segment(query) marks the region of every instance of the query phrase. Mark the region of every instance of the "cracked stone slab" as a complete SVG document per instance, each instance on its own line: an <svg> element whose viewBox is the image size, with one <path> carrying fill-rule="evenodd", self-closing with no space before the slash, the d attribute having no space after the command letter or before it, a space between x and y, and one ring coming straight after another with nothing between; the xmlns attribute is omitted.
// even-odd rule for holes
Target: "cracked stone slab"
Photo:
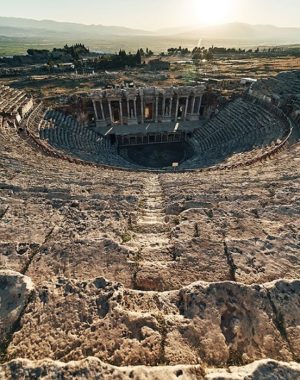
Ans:
<svg viewBox="0 0 300 380"><path fill-rule="evenodd" d="M297 361L300 361L300 315L299 311L300 305L300 280L294 281L285 281L281 280L274 283L275 284L270 283L265 286L269 292L270 298L276 310L278 320L281 324L292 351Z"/></svg>
<svg viewBox="0 0 300 380"><path fill-rule="evenodd" d="M21 357L33 360L49 358L66 362L72 360L81 360L89 356L95 356L102 360L118 366L123 365L202 364L213 366L236 364L247 364L255 360L266 358L285 361L295 360L293 347L298 345L297 330L300 324L299 320L287 321L283 327L278 316L279 309L284 317L291 311L297 315L300 311L300 305L294 301L300 296L300 290L296 282L287 282L258 285L245 285L232 282L220 282L212 283L198 282L178 290L159 293L132 290L125 288L120 283L110 282L103 278L86 281L59 278L55 281L45 282L37 291L37 297L32 301L21 319L20 330L15 333L7 351L9 360ZM278 299L275 307L269 301L274 291ZM282 296L285 302L279 301Z"/></svg>

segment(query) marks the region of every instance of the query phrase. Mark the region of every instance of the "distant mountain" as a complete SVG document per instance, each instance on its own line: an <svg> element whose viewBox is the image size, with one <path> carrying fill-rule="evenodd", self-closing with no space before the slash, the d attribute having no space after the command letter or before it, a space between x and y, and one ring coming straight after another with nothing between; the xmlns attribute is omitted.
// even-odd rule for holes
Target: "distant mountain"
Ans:
<svg viewBox="0 0 300 380"><path fill-rule="evenodd" d="M163 28L159 29L154 32L156 35L165 36L171 36L192 32L198 28L200 28L196 25L193 25L193 26L186 27L188 26L179 27L175 27Z"/></svg>
<svg viewBox="0 0 300 380"><path fill-rule="evenodd" d="M300 28L277 27L270 25L253 25L242 23L231 23L227 24L194 28L192 31L189 27L185 32L179 31L176 33L176 37L187 39L195 38L198 39L219 39L226 40L224 39L235 40L262 41L270 42L271 41L277 41L281 43L300 43Z"/></svg>
<svg viewBox="0 0 300 380"><path fill-rule="evenodd" d="M50 21L52 20L38 20L8 17L0 17L0 35L8 37L47 39L60 40L64 39L81 40L96 40L101 38L108 39L111 37L150 37L173 38L177 40L192 40L196 41L205 39L210 41L217 40L228 41L233 40L268 43L289 44L300 43L300 28L286 28L269 25L253 25L242 23L232 23L221 25L200 27L194 26L161 29L154 32L123 27L115 26L93 25L86 25L77 23Z"/></svg>
<svg viewBox="0 0 300 380"><path fill-rule="evenodd" d="M151 35L152 33L148 31L116 26L92 25L86 25L77 23L61 22L46 20L41 20L41 21L30 19L7 17L0 17L0 35L11 37L44 37L55 37L59 36L65 38L95 38L105 36L120 36L147 35Z"/></svg>

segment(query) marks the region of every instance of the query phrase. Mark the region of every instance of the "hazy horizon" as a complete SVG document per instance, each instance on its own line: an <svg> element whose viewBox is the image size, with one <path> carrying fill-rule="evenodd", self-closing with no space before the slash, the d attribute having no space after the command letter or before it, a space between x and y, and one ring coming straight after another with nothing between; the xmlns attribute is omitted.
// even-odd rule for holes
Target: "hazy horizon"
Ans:
<svg viewBox="0 0 300 380"><path fill-rule="evenodd" d="M0 17L18 17L39 20L48 20L78 23L89 25L94 24L121 26L138 29L153 31L166 28L175 28L208 25L217 25L236 22L241 23L271 25L282 27L300 27L299 15L300 11L300 2L296 0L287 0L274 2L270 0L217 0L154 0L150 3L144 0L114 0L109 2L105 0L88 0L84 2L77 0L54 0L50 3L41 6L41 1L35 0L27 0L26 5L20 0L12 0L2 5Z"/></svg>

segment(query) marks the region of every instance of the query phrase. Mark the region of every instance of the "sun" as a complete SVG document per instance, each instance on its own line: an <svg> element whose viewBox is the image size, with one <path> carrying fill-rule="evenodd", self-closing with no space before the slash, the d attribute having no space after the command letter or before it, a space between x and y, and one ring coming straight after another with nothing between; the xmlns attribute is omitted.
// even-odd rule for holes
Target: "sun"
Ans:
<svg viewBox="0 0 300 380"><path fill-rule="evenodd" d="M232 15L233 7L233 0L194 0L195 13L197 12L199 23L203 25L213 25L225 23L229 21Z"/></svg>

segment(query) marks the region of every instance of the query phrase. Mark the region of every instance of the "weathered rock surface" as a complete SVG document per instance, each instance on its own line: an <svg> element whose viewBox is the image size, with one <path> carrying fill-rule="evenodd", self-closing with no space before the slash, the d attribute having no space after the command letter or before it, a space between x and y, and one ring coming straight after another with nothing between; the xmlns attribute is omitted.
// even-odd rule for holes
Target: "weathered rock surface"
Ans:
<svg viewBox="0 0 300 380"><path fill-rule="evenodd" d="M4 365L0 366L0 373L1 379L6 380L18 379L21 380L30 378L32 380L60 379L71 380L95 379L110 380L127 380L131 379L138 380L227 380L297 380L300 378L300 365L293 362L288 363L269 360L262 360L243 367L230 367L227 369L214 369L206 370L198 366L185 366L181 365L170 367L166 366L152 367L137 366L135 367L115 367L105 363L96 358L90 357L81 361L76 361L65 363L51 360L35 361L20 359L9 362Z"/></svg>
<svg viewBox="0 0 300 380"><path fill-rule="evenodd" d="M300 364L293 362L288 363L269 360L260 360L246 366L242 367L230 367L227 369L214 369L208 370L204 380L284 380L296 380L300 379Z"/></svg>
<svg viewBox="0 0 300 380"><path fill-rule="evenodd" d="M34 288L31 279L16 272L8 270L0 270L0 348L5 348L8 343L8 337L12 334L16 324L18 321L24 309L28 302ZM0 350L0 354L2 354L2 350Z"/></svg>
<svg viewBox="0 0 300 380"><path fill-rule="evenodd" d="M88 356L94 356L115 365L128 365L197 364L202 363L211 366L237 364L246 364L258 359L267 358L286 361L290 361L298 358L298 349L300 321L297 317L300 312L300 287L298 281L281 281L268 284L248 286L232 282L206 283L202 282L193 284L180 290L161 293L128 290L118 283L113 283L101 278L89 281L79 281L60 278L55 282L45 283L36 293L36 297L27 308L20 322L20 329L15 333L7 350L7 358L11 360L20 357L36 360L46 358L63 361L80 360Z"/></svg>
<svg viewBox="0 0 300 380"><path fill-rule="evenodd" d="M149 367L138 366L136 367L116 367L106 364L98 359L90 357L84 360L65 363L50 360L36 361L37 362L21 359L12 361L0 367L0 375L2 380L9 380L17 378L21 380L28 378L33 380L46 379L86 379L121 380L133 379L138 380L157 380L161 379L168 380L204 380L204 371L199 366Z"/></svg>
<svg viewBox="0 0 300 380"><path fill-rule="evenodd" d="M278 323L282 333L288 342L290 349L293 353L295 360L300 361L300 315L299 311L300 301L299 295L300 289L300 280L295 281L279 281L273 284L265 285L269 293L269 298L273 308L276 312Z"/></svg>
<svg viewBox="0 0 300 380"><path fill-rule="evenodd" d="M300 211L299 184L299 167L300 145L295 145L280 158L262 165L226 172L166 174L157 176L152 174L101 170L76 165L40 155L17 136L20 148L16 149L9 131L9 136L2 136L3 152L2 157L4 182L0 184L2 208L0 223L0 267L27 273L36 284L54 280L58 275L85 280L100 275L112 281L119 281L127 287L136 289L162 291L177 289L196 281L221 281L232 280L248 284L263 283L283 278L291 279L300 277L299 243L300 229L298 221ZM150 233L136 231L135 220L141 225ZM176 204L181 206L172 210Z"/></svg>
<svg viewBox="0 0 300 380"><path fill-rule="evenodd" d="M300 173L299 169L300 147L299 142L276 159L263 164L231 172L218 172L201 175L194 173L182 173L161 175L160 179L165 198L165 208L167 213L178 215L178 223L172 234L173 243L181 253L179 260L186 261L192 256L199 260L196 265L199 270L199 280L212 281L213 276L219 280L229 279L248 284L263 283L283 278L294 279L300 277L300 227L299 223L300 207L299 184ZM194 280L194 267L191 260L191 276ZM208 242L214 254L210 256ZM211 271L207 270L211 262Z"/></svg>

